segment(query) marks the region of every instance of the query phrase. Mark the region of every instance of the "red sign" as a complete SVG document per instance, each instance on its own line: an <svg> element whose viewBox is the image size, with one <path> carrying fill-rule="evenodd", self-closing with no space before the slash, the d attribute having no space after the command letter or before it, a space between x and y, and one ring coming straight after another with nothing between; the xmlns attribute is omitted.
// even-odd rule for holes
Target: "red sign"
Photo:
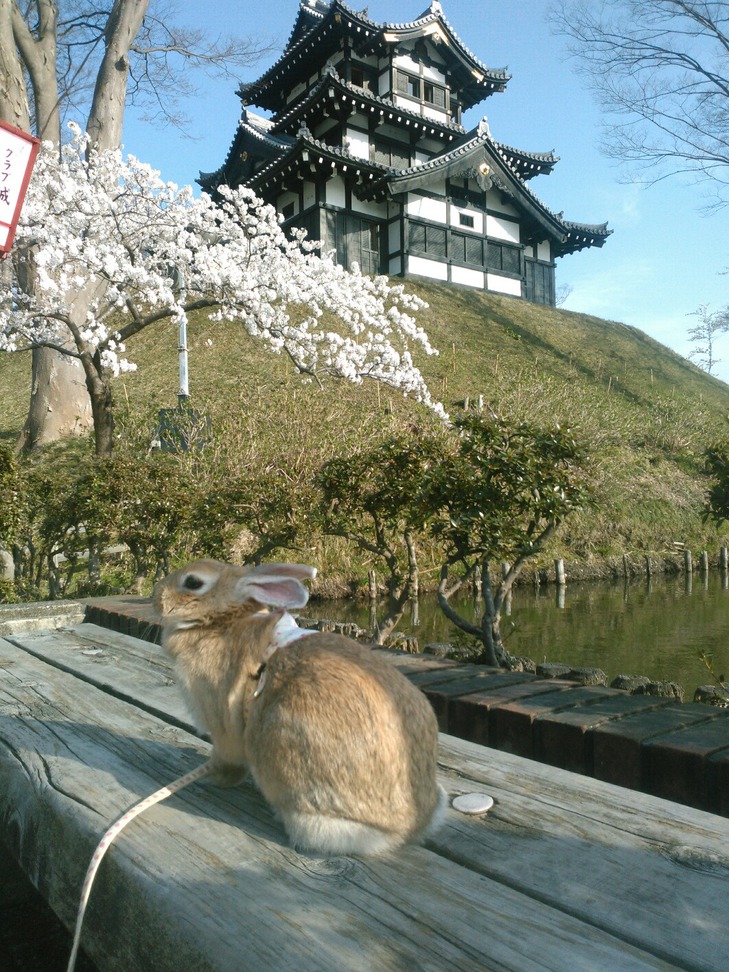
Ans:
<svg viewBox="0 0 729 972"><path fill-rule="evenodd" d="M4 257L10 250L30 178L40 145L40 140L12 126L0 121L0 257Z"/></svg>

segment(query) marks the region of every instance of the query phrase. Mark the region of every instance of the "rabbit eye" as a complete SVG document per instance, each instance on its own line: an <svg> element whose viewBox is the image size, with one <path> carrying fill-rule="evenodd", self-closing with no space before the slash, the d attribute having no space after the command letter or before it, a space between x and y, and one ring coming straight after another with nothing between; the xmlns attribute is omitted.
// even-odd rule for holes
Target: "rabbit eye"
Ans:
<svg viewBox="0 0 729 972"><path fill-rule="evenodd" d="M199 576L192 574L186 576L182 584L183 587L188 590L195 591L199 590L206 584Z"/></svg>

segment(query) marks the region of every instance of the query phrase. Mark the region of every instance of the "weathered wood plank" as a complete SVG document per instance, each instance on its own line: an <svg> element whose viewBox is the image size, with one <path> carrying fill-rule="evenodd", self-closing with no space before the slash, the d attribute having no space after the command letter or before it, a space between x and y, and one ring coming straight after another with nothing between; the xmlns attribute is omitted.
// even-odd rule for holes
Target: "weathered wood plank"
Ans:
<svg viewBox="0 0 729 972"><path fill-rule="evenodd" d="M201 785L174 797L135 822L106 856L91 900L85 942L103 970L139 969L238 970L242 967L280 969L512 969L516 972L574 967L595 970L667 969L675 966L471 867L426 848L410 848L383 860L321 859L300 855L288 847L268 808L250 786L225 791ZM132 802L197 764L208 750L205 743L0 640L0 829L26 870L63 920L70 924L83 874L95 842L109 821ZM456 829L477 847L485 823L458 819Z"/></svg>
<svg viewBox="0 0 729 972"><path fill-rule="evenodd" d="M162 648L158 645L92 624L85 623L53 631L16 633L7 640L49 663L123 699L134 702L148 711L195 733L191 717L175 684L172 663Z"/></svg>
<svg viewBox="0 0 729 972"><path fill-rule="evenodd" d="M495 806L479 828L462 827L457 815L451 818L447 831L437 835L431 843L454 860L466 861L483 873L575 915L683 967L718 972L726 967L726 930L729 926L729 821L724 818L552 768L441 735L441 757L447 774L461 774L465 780L452 779L448 792L482 789L495 798Z"/></svg>

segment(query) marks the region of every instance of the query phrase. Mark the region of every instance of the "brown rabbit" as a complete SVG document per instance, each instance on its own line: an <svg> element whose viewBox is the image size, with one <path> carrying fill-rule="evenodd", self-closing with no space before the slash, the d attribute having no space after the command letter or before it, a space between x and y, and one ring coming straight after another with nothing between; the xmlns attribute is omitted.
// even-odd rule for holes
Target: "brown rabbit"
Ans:
<svg viewBox="0 0 729 972"><path fill-rule="evenodd" d="M314 577L315 569L304 565L272 564L242 568L211 560L199 560L171 574L157 585L154 598L163 626L163 645L174 660L179 680L196 719L213 739L213 780L232 786L249 770L263 794L278 813L294 846L325 853L378 854L425 835L439 825L447 797L436 781L437 723L427 699L397 670L368 649L342 636L300 630L285 609L304 607L309 595L301 580Z"/></svg>

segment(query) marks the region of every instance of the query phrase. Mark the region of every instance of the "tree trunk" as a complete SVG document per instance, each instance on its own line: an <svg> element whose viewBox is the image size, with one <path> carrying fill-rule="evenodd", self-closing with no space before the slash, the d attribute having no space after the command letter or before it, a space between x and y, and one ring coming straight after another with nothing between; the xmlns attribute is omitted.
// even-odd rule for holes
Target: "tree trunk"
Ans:
<svg viewBox="0 0 729 972"><path fill-rule="evenodd" d="M22 68L27 70L34 96L36 123L39 136L60 144L60 101L56 71L57 33L57 8L55 0L37 0L38 26L33 34L13 0L0 0L0 117L28 131L30 127ZM113 443L113 424L109 424L110 392L107 401L103 395L93 406L84 386L83 375L77 361L51 349L34 349L33 354L33 377L29 412L19 443L20 448L29 450L67 436L88 430L99 414L104 425L96 434L96 453L109 454ZM87 128L97 149L116 149L120 146L129 67L128 52L141 26L150 0L115 0L105 31L105 53L98 73Z"/></svg>
<svg viewBox="0 0 729 972"><path fill-rule="evenodd" d="M13 40L17 47L22 64L26 70L33 94L35 130L38 137L58 145L61 139L61 119L57 72L57 33L58 11L55 0L36 0L33 11L35 22L32 32L16 3L10 3L14 10L12 17Z"/></svg>
<svg viewBox="0 0 729 972"><path fill-rule="evenodd" d="M13 0L0 0L0 118L30 133L31 125L28 97L23 68L27 74L33 94L35 125L38 136L57 145L60 141L60 104L56 72L57 28L57 8L54 0L40 0L35 6L38 27L32 33ZM39 348L33 351L31 391L28 415L18 443L19 448L28 451L69 435L84 432L91 426L92 413L85 387L83 372L76 361L51 349ZM20 283L27 292L31 292L34 285L32 269L26 269L27 277Z"/></svg>
<svg viewBox="0 0 729 972"><path fill-rule="evenodd" d="M149 0L116 0L108 19L105 32L105 52L97 77L87 128L93 147L100 151L120 148L128 79L129 51L141 27L149 4Z"/></svg>
<svg viewBox="0 0 729 972"><path fill-rule="evenodd" d="M29 411L18 445L23 451L30 451L70 435L83 433L89 429L92 423L92 412L82 368L77 360L47 348L38 348L33 351L32 368L32 380Z"/></svg>
<svg viewBox="0 0 729 972"><path fill-rule="evenodd" d="M417 599L419 596L419 570L417 558L417 548L414 533L410 530L405 530L404 537L408 555L408 575L407 594L410 599Z"/></svg>
<svg viewBox="0 0 729 972"><path fill-rule="evenodd" d="M95 360L86 355L82 359L84 370L86 374L86 385L92 408L95 442L95 451L97 456L108 456L112 454L114 439L114 419L113 396L109 380L103 376L97 356Z"/></svg>
<svg viewBox="0 0 729 972"><path fill-rule="evenodd" d="M52 349L40 347L32 351L32 375L28 415L18 443L18 449L28 452L70 435L86 432L92 425L92 408L87 392L84 372L78 359ZM19 285L25 293L33 293L36 279L33 262L31 258L17 267ZM84 303L86 293L94 294L86 288L74 300L74 308L83 321L88 303ZM59 338L59 343L72 349L71 336Z"/></svg>
<svg viewBox="0 0 729 972"><path fill-rule="evenodd" d="M478 661L491 666L500 667L500 662L505 653L503 647L500 630L500 608L494 600L490 576L489 563L488 559L484 558L481 564L481 575L484 606L481 628L481 638L484 649Z"/></svg>
<svg viewBox="0 0 729 972"><path fill-rule="evenodd" d="M13 35L13 16L14 0L0 0L0 120L26 132L30 132L30 113L22 65L18 56Z"/></svg>

